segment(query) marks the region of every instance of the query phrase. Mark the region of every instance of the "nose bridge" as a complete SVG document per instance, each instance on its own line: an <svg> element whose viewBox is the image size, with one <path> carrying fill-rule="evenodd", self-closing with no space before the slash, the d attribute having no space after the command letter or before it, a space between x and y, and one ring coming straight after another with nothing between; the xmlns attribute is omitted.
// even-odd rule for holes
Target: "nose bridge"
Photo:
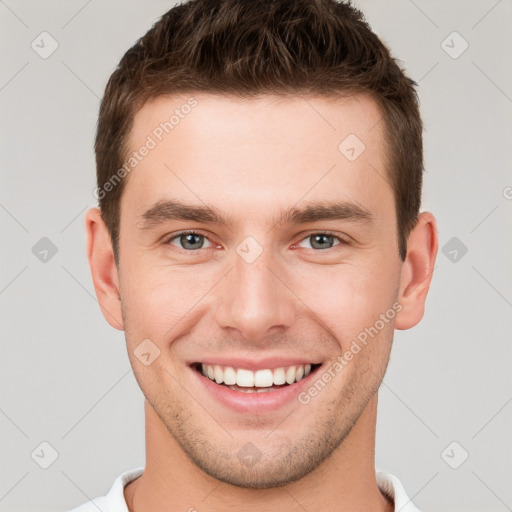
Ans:
<svg viewBox="0 0 512 512"><path fill-rule="evenodd" d="M275 274L279 274L279 265L271 251L255 244L253 240L246 240L237 247L233 259L233 270L229 273L218 298L219 303L216 309L216 320L221 328L235 328L247 339L257 340L263 338L269 329L276 326L287 327L293 323L294 313L293 295Z"/></svg>

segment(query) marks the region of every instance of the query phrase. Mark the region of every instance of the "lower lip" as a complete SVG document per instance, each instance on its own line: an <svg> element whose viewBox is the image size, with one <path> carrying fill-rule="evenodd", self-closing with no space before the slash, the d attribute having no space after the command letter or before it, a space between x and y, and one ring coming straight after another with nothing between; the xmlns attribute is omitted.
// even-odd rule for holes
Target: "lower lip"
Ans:
<svg viewBox="0 0 512 512"><path fill-rule="evenodd" d="M272 391L250 393L233 390L226 386L221 384L217 384L191 367L191 369L205 390L212 395L214 399L236 412L258 414L275 411L293 402L299 403L298 397L301 392L310 385L312 378L320 367L315 368L308 376L293 384L278 388Z"/></svg>

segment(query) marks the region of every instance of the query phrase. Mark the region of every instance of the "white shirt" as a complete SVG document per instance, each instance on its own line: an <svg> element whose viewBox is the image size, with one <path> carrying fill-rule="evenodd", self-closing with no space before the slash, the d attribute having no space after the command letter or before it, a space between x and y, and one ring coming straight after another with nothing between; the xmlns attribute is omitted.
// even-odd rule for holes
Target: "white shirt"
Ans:
<svg viewBox="0 0 512 512"><path fill-rule="evenodd" d="M144 467L139 467L123 472L117 477L108 493L104 496L96 498L73 509L66 512L98 512L99 509L103 512L129 512L124 496L124 488L128 483L142 475ZM381 471L376 470L376 478L379 489L394 502L394 508L395 512L420 512L408 497L400 481L395 475Z"/></svg>

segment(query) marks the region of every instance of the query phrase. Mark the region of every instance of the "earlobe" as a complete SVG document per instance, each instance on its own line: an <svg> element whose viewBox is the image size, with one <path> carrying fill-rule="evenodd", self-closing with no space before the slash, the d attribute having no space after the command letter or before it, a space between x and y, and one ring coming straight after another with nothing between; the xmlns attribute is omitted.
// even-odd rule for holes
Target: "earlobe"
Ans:
<svg viewBox="0 0 512 512"><path fill-rule="evenodd" d="M116 329L123 330L123 324L122 320L118 273L114 258L113 250L111 240L109 233L98 208L91 208L86 215L87 254L96 294L102 313L109 324Z"/></svg>
<svg viewBox="0 0 512 512"><path fill-rule="evenodd" d="M403 307L396 316L395 329L408 329L418 324L423 318L425 302L432 278L438 247L438 235L435 217L430 212L421 212L416 225L409 235L406 259L402 266L398 300Z"/></svg>

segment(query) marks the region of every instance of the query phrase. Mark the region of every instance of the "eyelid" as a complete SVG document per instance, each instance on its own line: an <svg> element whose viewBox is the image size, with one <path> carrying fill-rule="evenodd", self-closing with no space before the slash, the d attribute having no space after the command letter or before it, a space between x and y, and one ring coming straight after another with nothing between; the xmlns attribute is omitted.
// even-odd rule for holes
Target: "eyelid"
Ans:
<svg viewBox="0 0 512 512"><path fill-rule="evenodd" d="M215 243L206 235L198 230L191 230L186 230L170 234L164 237L164 243L168 245L174 245L170 243L176 239L184 235L191 234L199 235L209 242L211 245ZM176 248L180 250L185 252L190 253L198 252L200 249L195 250L189 250L181 248L176 246ZM202 249L208 249L212 247L202 247Z"/></svg>
<svg viewBox="0 0 512 512"><path fill-rule="evenodd" d="M312 231L302 233L300 234L301 238L297 243L294 243L292 247L294 247L305 240L313 235L326 235L331 236L339 241L341 243L334 245L331 249L340 245L346 245L350 243L348 236L344 236L341 234L326 230L310 230ZM321 250L315 250L315 252L322 252L327 250L325 249Z"/></svg>
<svg viewBox="0 0 512 512"><path fill-rule="evenodd" d="M350 243L349 237L327 230L310 230L312 231L300 233L301 238L298 242L293 244L292 247L294 247L313 235L326 235L331 236L341 242L329 249L331 249L340 245L345 245ZM195 230L186 230L171 234L165 237L165 244L172 245L171 242L183 235L194 234L201 236L212 244L215 243L206 235L199 230ZM202 247L201 249L193 250L188 250L178 247L176 248L189 253L197 252L202 249L208 249L212 247ZM325 250L316 250L314 252L320 252Z"/></svg>

